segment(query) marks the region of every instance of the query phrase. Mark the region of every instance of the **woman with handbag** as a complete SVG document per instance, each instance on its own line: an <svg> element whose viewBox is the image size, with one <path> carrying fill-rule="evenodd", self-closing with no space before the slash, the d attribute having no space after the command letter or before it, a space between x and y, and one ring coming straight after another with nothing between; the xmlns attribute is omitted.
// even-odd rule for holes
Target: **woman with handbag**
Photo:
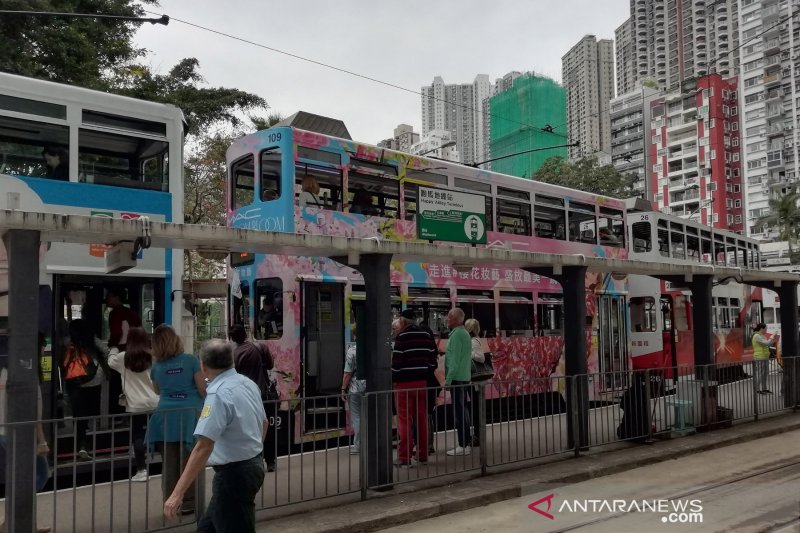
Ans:
<svg viewBox="0 0 800 533"><path fill-rule="evenodd" d="M480 323L475 319L469 319L465 321L465 328L470 335L471 343L471 363L472 369L471 374L471 378L473 385L473 393L470 398L472 419L473 424L477 423L479 419L479 403L473 399L481 397L477 394L481 382L485 381L493 377L493 370L491 366L491 361L488 353L484 351L484 347L480 337ZM480 445L477 426L472 433L472 446L477 447Z"/></svg>
<svg viewBox="0 0 800 533"><path fill-rule="evenodd" d="M155 409L159 399L153 388L153 384L150 375L150 369L152 365L152 358L149 339L144 329L139 327L134 327L128 331L127 336L126 351L120 352L116 347L112 348L109 360L109 366L121 374L122 392L119 397L119 404L131 415L130 419L131 439L134 451L136 473L132 476L131 481L138 482L146 482L148 477L145 459L146 453L144 442L147 426L147 413Z"/></svg>

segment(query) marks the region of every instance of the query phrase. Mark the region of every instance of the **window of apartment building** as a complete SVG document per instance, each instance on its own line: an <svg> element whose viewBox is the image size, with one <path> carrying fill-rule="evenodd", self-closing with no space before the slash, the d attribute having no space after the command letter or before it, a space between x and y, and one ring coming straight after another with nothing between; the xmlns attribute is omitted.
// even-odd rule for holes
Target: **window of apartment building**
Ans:
<svg viewBox="0 0 800 533"><path fill-rule="evenodd" d="M759 59L748 62L743 65L744 72L749 72L758 68L763 67L764 63L763 58L759 58Z"/></svg>
<svg viewBox="0 0 800 533"><path fill-rule="evenodd" d="M747 166L749 170L759 168L765 165L766 163L766 158L760 158L758 159L752 160L747 162Z"/></svg>
<svg viewBox="0 0 800 533"><path fill-rule="evenodd" d="M727 221L728 225L734 224L733 223L734 218L733 215L728 214L727 217Z"/></svg>
<svg viewBox="0 0 800 533"><path fill-rule="evenodd" d="M740 159L740 154L738 153L733 153L732 156L732 162L738 162Z"/></svg>
<svg viewBox="0 0 800 533"><path fill-rule="evenodd" d="M716 158L716 150L710 150L709 155L709 159L711 160L715 160Z"/></svg>
<svg viewBox="0 0 800 533"><path fill-rule="evenodd" d="M745 96L745 102L746 104L750 104L765 100L764 99L764 93L762 92L757 92L759 93L755 93L748 95Z"/></svg>
<svg viewBox="0 0 800 533"><path fill-rule="evenodd" d="M734 185L733 188L733 192L735 193L739 193L741 190L741 186L739 185Z"/></svg>
<svg viewBox="0 0 800 533"><path fill-rule="evenodd" d="M759 26L743 31L742 35L742 39L745 43L749 39L758 35L762 32L762 26Z"/></svg>
<svg viewBox="0 0 800 533"><path fill-rule="evenodd" d="M740 143L739 139L738 137L734 137L731 142L731 145L734 147L738 147Z"/></svg>
<svg viewBox="0 0 800 533"><path fill-rule="evenodd" d="M735 215L734 218L734 223L738 224L742 223L742 216L740 215Z"/></svg>
<svg viewBox="0 0 800 533"><path fill-rule="evenodd" d="M767 142L765 141L761 141L757 142L751 143L747 145L747 149L748 153L756 152L757 151L766 150L767 146Z"/></svg>
<svg viewBox="0 0 800 533"><path fill-rule="evenodd" d="M730 116L737 116L738 114L738 107L736 106L731 106L729 110L730 114Z"/></svg>
<svg viewBox="0 0 800 533"><path fill-rule="evenodd" d="M741 208L741 200L735 200L734 203L734 208Z"/></svg>
<svg viewBox="0 0 800 533"><path fill-rule="evenodd" d="M744 87L747 88L755 86L761 84L763 81L763 74L761 74L756 76L749 78L744 81Z"/></svg>

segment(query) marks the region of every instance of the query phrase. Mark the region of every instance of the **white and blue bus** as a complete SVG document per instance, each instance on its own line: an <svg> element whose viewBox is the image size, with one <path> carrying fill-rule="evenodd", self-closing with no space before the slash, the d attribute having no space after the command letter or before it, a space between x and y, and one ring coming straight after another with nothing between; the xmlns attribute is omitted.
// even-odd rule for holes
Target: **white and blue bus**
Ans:
<svg viewBox="0 0 800 533"><path fill-rule="evenodd" d="M148 217L154 221L183 222L182 155L185 123L182 112L174 106L159 104L77 87L0 73L0 209L120 218ZM98 339L108 339L109 327L105 295L110 287L122 294L126 305L139 315L144 328L151 332L160 323L172 324L180 333L183 256L180 250L146 249L135 268L113 276L106 273L105 254L107 246L43 242L41 251L39 332L48 340L42 360L45 401L45 417L69 416L58 408L57 396L63 392L57 364L68 322L80 318L90 322ZM0 241L0 355L7 353L8 301L7 255ZM102 413L113 410L117 400L111 385L104 385Z"/></svg>

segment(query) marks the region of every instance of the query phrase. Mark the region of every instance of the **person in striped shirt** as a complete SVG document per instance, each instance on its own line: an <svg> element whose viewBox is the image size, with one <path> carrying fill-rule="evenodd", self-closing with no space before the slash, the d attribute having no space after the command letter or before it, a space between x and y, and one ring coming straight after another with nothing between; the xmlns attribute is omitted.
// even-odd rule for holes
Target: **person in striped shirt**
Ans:
<svg viewBox="0 0 800 533"><path fill-rule="evenodd" d="M437 349L433 337L417 325L415 313L409 308L401 312L399 331L395 338L392 357L392 372L398 423L399 442L398 451L398 467L413 467L412 456L413 443L412 423L416 423L417 451L417 460L421 463L426 463L428 459L428 449L427 394L425 388L437 365Z"/></svg>

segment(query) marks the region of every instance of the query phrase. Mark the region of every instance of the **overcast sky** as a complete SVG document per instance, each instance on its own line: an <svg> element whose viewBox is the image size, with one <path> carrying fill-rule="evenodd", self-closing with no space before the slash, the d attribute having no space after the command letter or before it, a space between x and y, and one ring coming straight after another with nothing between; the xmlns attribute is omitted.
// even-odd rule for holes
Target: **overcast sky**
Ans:
<svg viewBox="0 0 800 533"><path fill-rule="evenodd" d="M443 0L405 0L397 3L386 0L301 0L287 1L247 0L160 0L159 12L416 91L440 74L446 83L467 83L480 73L489 74L491 81L512 70L537 72L561 80L561 56L585 34L614 39L614 31L629 15L629 0ZM234 87L264 96L273 111L286 115L302 110L344 120L354 139L374 144L391 136L395 125L406 122L421 130L420 96L355 77L172 21L167 27L145 24L137 35L137 44L151 51L149 63L158 70L166 70L182 57L196 57L200 62L201 71L210 85Z"/></svg>

